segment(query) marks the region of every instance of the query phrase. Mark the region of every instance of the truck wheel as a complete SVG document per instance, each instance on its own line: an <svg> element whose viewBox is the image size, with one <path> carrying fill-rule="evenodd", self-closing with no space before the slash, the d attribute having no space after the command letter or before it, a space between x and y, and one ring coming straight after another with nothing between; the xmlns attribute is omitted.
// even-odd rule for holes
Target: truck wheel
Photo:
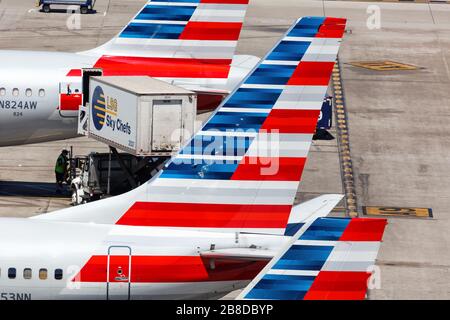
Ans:
<svg viewBox="0 0 450 320"><path fill-rule="evenodd" d="M81 6L80 9L81 14L87 14L88 12L88 7L84 6Z"/></svg>
<svg viewBox="0 0 450 320"><path fill-rule="evenodd" d="M46 4L43 5L43 10L45 13L49 13L50 11L50 5Z"/></svg>

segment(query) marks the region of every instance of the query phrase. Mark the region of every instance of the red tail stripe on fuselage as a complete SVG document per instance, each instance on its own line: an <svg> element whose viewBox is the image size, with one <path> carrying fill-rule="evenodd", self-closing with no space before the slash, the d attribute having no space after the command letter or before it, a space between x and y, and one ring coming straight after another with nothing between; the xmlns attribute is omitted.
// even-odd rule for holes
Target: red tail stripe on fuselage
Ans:
<svg viewBox="0 0 450 320"><path fill-rule="evenodd" d="M198 256L131 256L131 283L192 282L217 281L242 280L249 280L254 278L262 269L267 263L267 261L248 262L240 260L222 259L215 260L215 267L212 271L209 266L209 260ZM93 255L73 280L77 282L106 282L108 265L107 266L108 255ZM111 282L121 282L116 279L114 272L119 266L128 264L129 256L114 256L114 263L109 266Z"/></svg>
<svg viewBox="0 0 450 320"><path fill-rule="evenodd" d="M230 68L231 60L227 59L197 59L175 58L132 57L128 56L102 56L93 67L103 69L103 75L106 76L128 75L158 77L181 78L228 78Z"/></svg>
<svg viewBox="0 0 450 320"><path fill-rule="evenodd" d="M149 202L136 202L130 208L118 221L117 224L122 225L147 226L174 227L193 227L216 228L285 228L291 209L291 205L252 205L230 204L209 204L187 203Z"/></svg>

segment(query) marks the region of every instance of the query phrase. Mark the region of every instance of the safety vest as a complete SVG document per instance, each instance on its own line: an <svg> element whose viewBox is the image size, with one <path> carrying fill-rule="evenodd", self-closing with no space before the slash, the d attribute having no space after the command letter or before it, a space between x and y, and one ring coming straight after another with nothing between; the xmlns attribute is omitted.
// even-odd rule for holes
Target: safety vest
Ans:
<svg viewBox="0 0 450 320"><path fill-rule="evenodd" d="M65 172L66 168L66 158L62 155L60 155L57 160L56 163L55 168L55 172L58 173L63 174Z"/></svg>

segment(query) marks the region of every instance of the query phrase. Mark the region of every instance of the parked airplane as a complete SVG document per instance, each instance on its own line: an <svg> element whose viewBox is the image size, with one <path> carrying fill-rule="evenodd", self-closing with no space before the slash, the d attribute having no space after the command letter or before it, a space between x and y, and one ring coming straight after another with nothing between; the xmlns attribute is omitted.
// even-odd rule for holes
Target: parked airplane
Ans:
<svg viewBox="0 0 450 320"><path fill-rule="evenodd" d="M260 59L252 56L234 55L235 50L249 0L183 0L165 1L149 1L120 33L114 38L100 47L85 52L73 53L0 50L0 146L24 144L76 137L78 107L87 96L89 75L146 75L164 80L198 92L198 110L215 109L225 96L243 79Z"/></svg>
<svg viewBox="0 0 450 320"><path fill-rule="evenodd" d="M254 279L239 298L254 299L364 299L371 267L374 263L387 221L380 219L353 219L325 217L342 198L338 195L326 195L292 207L345 26L345 18L304 17L296 22L282 39L227 99L185 147L150 181L130 192L114 197L26 219L0 218L0 297L6 299L116 299L207 298L219 296L244 286ZM217 147L209 152L211 141Z"/></svg>

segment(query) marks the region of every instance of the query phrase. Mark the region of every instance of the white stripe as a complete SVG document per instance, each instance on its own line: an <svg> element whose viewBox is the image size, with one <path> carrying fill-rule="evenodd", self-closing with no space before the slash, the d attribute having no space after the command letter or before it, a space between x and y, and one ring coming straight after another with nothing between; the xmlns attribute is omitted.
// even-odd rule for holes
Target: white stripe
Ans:
<svg viewBox="0 0 450 320"><path fill-rule="evenodd" d="M358 271L363 272L368 271L369 268L374 265L376 259L380 244L379 242L350 242L338 241L335 247L330 254L322 269L326 271Z"/></svg>
<svg viewBox="0 0 450 320"><path fill-rule="evenodd" d="M259 133L255 131L223 131L213 130L209 130L207 131L201 131L196 135L209 136L214 136L233 137L256 137Z"/></svg>
<svg viewBox="0 0 450 320"><path fill-rule="evenodd" d="M298 134L260 133L256 139L252 141L246 155L252 157L273 157L271 158L283 157L306 158L311 144L312 136L311 134Z"/></svg>
<svg viewBox="0 0 450 320"><path fill-rule="evenodd" d="M282 90L286 88L288 86L284 85L280 85L262 84L242 84L240 88L244 88L261 89L280 89Z"/></svg>
<svg viewBox="0 0 450 320"><path fill-rule="evenodd" d="M176 203L197 203L257 205L292 205L298 188L298 182L270 181L239 181L227 180L195 179L160 178L150 182L148 186L151 190L146 196L145 201L150 201Z"/></svg>
<svg viewBox="0 0 450 320"><path fill-rule="evenodd" d="M325 96L327 91L328 86L287 86L285 90L284 89L274 106L273 109L295 109L316 110L320 110Z"/></svg>
<svg viewBox="0 0 450 320"><path fill-rule="evenodd" d="M337 241L319 240L298 240L293 244L296 245L301 245L318 246L335 246L337 243Z"/></svg>
<svg viewBox="0 0 450 320"><path fill-rule="evenodd" d="M320 101L295 101L291 102L279 100L274 106L273 109L278 109L299 110L320 110L323 104L323 99Z"/></svg>
<svg viewBox="0 0 450 320"><path fill-rule="evenodd" d="M146 4L149 5L155 5L172 6L187 6L185 5L192 6L196 6L196 8L199 4L200 3L187 2L183 2L177 3L179 2L162 2L154 1L150 1Z"/></svg>
<svg viewBox="0 0 450 320"><path fill-rule="evenodd" d="M226 40L190 40L168 39L154 39L132 38L122 38L118 37L113 40L114 45L133 45L137 44L145 46L173 46L177 47L181 46L204 47L219 47L224 48L229 47L233 47L237 45L237 41L233 40L228 41Z"/></svg>
<svg viewBox="0 0 450 320"><path fill-rule="evenodd" d="M226 5L225 5L203 4L199 5L190 19L190 21L220 22L243 22L245 15L246 11L245 7L239 6L233 10L232 5Z"/></svg>
<svg viewBox="0 0 450 320"><path fill-rule="evenodd" d="M283 41L296 41L311 42L315 40L317 38L313 37L298 37L286 36L287 37L283 38Z"/></svg>
<svg viewBox="0 0 450 320"><path fill-rule="evenodd" d="M319 272L320 271L306 270L288 270L276 269L272 269L268 271L267 274L278 275L286 275L305 276L317 276Z"/></svg>
<svg viewBox="0 0 450 320"><path fill-rule="evenodd" d="M265 60L260 64L273 65L295 65L295 66L299 64L300 63L300 59L299 61L293 61L275 60Z"/></svg>
<svg viewBox="0 0 450 320"><path fill-rule="evenodd" d="M211 188L230 189L273 189L286 190L284 189L296 190L298 182L294 181L255 181L221 180L199 179L187 179L165 178L155 179L149 183L153 186L180 187L190 186L189 187Z"/></svg>
<svg viewBox="0 0 450 320"><path fill-rule="evenodd" d="M185 25L189 22L187 21L177 21L159 20L145 20L135 19L131 21L131 23L135 23L152 24L170 24Z"/></svg>
<svg viewBox="0 0 450 320"><path fill-rule="evenodd" d="M242 156L236 156L216 155L211 155L191 154L178 154L174 160L175 162L177 158L178 159L190 159L199 160L218 161L239 161L244 157Z"/></svg>
<svg viewBox="0 0 450 320"><path fill-rule="evenodd" d="M266 114L270 113L271 109L253 108L233 108L223 107L218 110L221 112L234 112L238 113L242 112L249 113L266 113Z"/></svg>

